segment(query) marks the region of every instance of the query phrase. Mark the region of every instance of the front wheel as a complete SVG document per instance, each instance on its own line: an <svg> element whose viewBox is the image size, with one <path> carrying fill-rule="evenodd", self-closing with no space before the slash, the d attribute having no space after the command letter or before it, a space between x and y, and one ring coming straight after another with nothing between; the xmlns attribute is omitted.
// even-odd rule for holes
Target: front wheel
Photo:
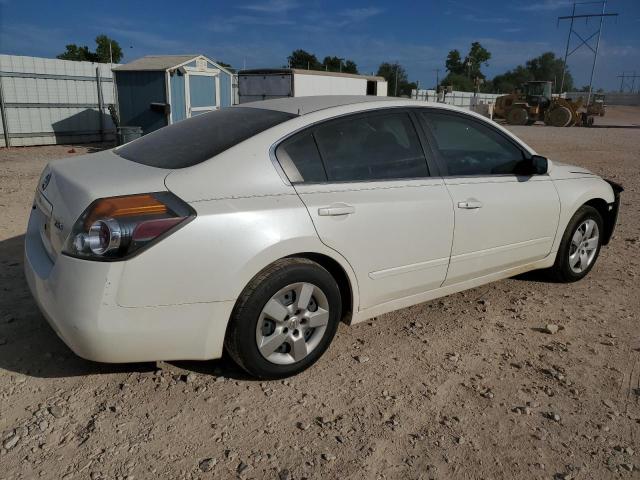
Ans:
<svg viewBox="0 0 640 480"><path fill-rule="evenodd" d="M585 277L593 267L600 251L603 228L603 220L601 215L595 208L585 205L576 212L566 228L557 255L555 263L550 272L555 279L561 282L575 282Z"/></svg>
<svg viewBox="0 0 640 480"><path fill-rule="evenodd" d="M237 364L254 376L267 379L280 378L297 374L314 364L328 347L336 332L341 316L341 299L338 285L330 273L316 262L302 258L290 258L277 261L257 275L244 290L234 309L225 340L227 351Z"/></svg>

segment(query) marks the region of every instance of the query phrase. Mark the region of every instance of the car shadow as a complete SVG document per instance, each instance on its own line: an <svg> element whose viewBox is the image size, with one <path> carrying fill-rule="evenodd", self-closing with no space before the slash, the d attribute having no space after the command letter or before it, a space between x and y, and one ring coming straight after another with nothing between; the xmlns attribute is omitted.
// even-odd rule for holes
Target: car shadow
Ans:
<svg viewBox="0 0 640 480"><path fill-rule="evenodd" d="M0 241L0 369L39 378L54 378L121 373L150 372L158 368L157 362L114 364L97 363L79 357L70 350L51 328L39 310L29 290L23 271L23 256L24 234ZM183 370L241 380L250 378L229 359L225 358L214 361L191 361L167 362L167 364Z"/></svg>
<svg viewBox="0 0 640 480"><path fill-rule="evenodd" d="M535 270L526 272L515 276L510 278L517 280L533 282L546 283L562 283L555 279L550 275L546 269L541 270Z"/></svg>

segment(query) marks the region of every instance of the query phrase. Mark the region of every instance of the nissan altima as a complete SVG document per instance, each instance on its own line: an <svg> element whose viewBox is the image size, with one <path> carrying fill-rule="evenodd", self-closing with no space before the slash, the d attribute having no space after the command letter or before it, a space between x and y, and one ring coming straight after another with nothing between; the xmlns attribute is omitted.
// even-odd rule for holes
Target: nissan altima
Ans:
<svg viewBox="0 0 640 480"><path fill-rule="evenodd" d="M45 317L64 342L79 356L101 362L129 362L182 359L217 359L226 351L246 372L263 379L294 375L312 365L328 349L340 321L352 324L398 309L536 269L543 269L558 282L580 281L592 269L602 246L608 244L616 223L621 187L584 169L546 159L496 123L468 111L440 104L371 97L333 96L276 99L236 106L190 118L112 150L50 162L43 172L36 191L25 242L25 271L30 289Z"/></svg>

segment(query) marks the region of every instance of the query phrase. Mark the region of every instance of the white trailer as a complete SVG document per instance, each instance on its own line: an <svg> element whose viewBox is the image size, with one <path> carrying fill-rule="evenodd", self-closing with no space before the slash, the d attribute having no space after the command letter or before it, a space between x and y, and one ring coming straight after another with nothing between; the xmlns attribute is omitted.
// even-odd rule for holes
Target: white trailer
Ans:
<svg viewBox="0 0 640 480"><path fill-rule="evenodd" d="M296 69L255 69L238 71L238 81L239 103L244 103L275 98L327 95L360 95L387 96L387 83L384 77L360 75L345 73Z"/></svg>

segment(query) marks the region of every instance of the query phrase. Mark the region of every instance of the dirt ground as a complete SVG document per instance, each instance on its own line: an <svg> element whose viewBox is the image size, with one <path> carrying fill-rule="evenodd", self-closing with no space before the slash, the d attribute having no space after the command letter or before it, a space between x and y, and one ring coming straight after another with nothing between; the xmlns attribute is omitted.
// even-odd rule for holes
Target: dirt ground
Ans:
<svg viewBox="0 0 640 480"><path fill-rule="evenodd" d="M250 379L229 361L103 365L79 359L60 341L38 311L23 277L22 248L24 231L39 173L48 160L69 155L70 146L0 149L0 455L0 478L13 479L275 478L433 479L595 479L640 477L640 296L640 128L556 128L534 126L512 129L545 156L583 166L625 185L617 233L586 280L570 285L546 283L537 274L510 279L389 314L354 327L342 325L331 348L312 369L286 381L261 382ZM606 117L608 125L640 125L640 109L611 107ZM540 331L549 322L561 326L555 335ZM75 147L75 155L87 151L87 147Z"/></svg>

